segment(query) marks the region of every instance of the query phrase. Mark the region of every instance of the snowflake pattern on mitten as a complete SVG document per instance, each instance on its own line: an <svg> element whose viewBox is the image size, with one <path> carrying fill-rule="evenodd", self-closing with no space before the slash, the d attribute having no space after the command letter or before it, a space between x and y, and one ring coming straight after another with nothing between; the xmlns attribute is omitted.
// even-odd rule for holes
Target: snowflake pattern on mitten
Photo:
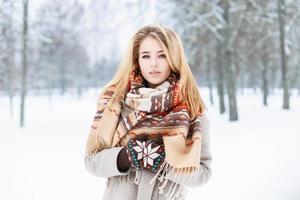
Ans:
<svg viewBox="0 0 300 200"><path fill-rule="evenodd" d="M156 144L153 140L148 140L146 143L144 150L143 157L143 167L150 170L154 172L158 171L159 168L164 161L165 156L165 152L164 145L160 145Z"/></svg>
<svg viewBox="0 0 300 200"><path fill-rule="evenodd" d="M141 141L132 139L130 140L129 140L127 144L126 149L131 166L139 169L142 168L142 167L154 172L158 171L159 168L163 162L165 157L165 152L164 145L160 145L156 144L153 140Z"/></svg>

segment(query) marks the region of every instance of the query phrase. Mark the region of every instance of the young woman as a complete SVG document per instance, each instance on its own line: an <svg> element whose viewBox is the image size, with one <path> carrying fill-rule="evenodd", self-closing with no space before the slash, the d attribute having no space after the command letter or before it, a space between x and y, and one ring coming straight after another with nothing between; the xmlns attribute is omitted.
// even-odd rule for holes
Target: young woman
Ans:
<svg viewBox="0 0 300 200"><path fill-rule="evenodd" d="M132 38L127 53L124 57L114 78L104 89L99 96L97 104L97 110L90 131L86 146L85 163L86 169L92 174L99 177L107 177L107 181L104 200L147 200L184 199L186 192L185 188L199 186L207 182L211 175L211 159L209 133L209 123L204 103L200 95L194 78L185 58L182 42L175 32L159 25L142 27Z"/></svg>

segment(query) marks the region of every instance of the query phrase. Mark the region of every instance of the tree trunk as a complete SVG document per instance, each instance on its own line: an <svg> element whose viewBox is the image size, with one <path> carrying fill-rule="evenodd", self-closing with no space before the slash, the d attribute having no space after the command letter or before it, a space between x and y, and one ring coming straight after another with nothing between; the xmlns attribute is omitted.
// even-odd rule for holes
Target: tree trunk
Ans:
<svg viewBox="0 0 300 200"><path fill-rule="evenodd" d="M241 95L244 95L245 82L244 78L245 80L245 74L244 73L240 73L240 85L239 90Z"/></svg>
<svg viewBox="0 0 300 200"><path fill-rule="evenodd" d="M61 95L64 95L65 94L66 84L65 75L65 71L64 60L62 56L61 58L59 67L60 73L60 81Z"/></svg>
<svg viewBox="0 0 300 200"><path fill-rule="evenodd" d="M224 77L223 66L222 59L223 55L222 54L222 49L221 45L217 45L217 74L218 72L217 86L219 98L219 104L220 114L226 113L225 112L225 108L224 93L224 89L223 84L224 86Z"/></svg>
<svg viewBox="0 0 300 200"><path fill-rule="evenodd" d="M15 27L13 26L14 20L12 16L14 16L14 4L13 2L9 4L10 14L12 15L8 18L10 26L7 37L8 43L7 49L8 49L7 59L8 73L8 88L10 115L12 118L14 115L14 111L13 106L15 91L14 92L15 86L15 41L15 34L13 28Z"/></svg>
<svg viewBox="0 0 300 200"><path fill-rule="evenodd" d="M9 59L10 60L9 63L9 76L8 74L9 81L8 79L9 83L9 94L10 110L10 114L12 118L14 114L13 106L14 90L14 67L15 69L14 62L14 50L12 46L11 48L11 53Z"/></svg>
<svg viewBox="0 0 300 200"><path fill-rule="evenodd" d="M23 45L22 54L22 68L21 87L21 96L20 115L20 126L23 127L25 126L25 121L24 117L25 113L25 101L27 89L26 87L27 83L27 44L28 24L28 4L29 0L24 0L23 3L23 21L22 40L22 47Z"/></svg>
<svg viewBox="0 0 300 200"><path fill-rule="evenodd" d="M225 21L227 25L225 29L225 38L224 47L225 51L224 56L224 61L225 65L224 66L226 70L226 76L227 88L229 107L229 120L232 121L237 121L238 119L237 105L236 98L236 89L234 71L234 67L232 61L232 48L231 44L227 44L230 39L231 35L231 31L229 15L229 5L230 7L228 0L223 0L224 12L223 16Z"/></svg>
<svg viewBox="0 0 300 200"><path fill-rule="evenodd" d="M279 27L280 39L280 43L281 63L282 81L283 95L283 109L288 109L290 108L289 101L289 90L287 74L287 58L285 48L285 29L284 31L285 26L285 22L284 18L285 14L285 7L284 0L277 0L278 17Z"/></svg>
<svg viewBox="0 0 300 200"><path fill-rule="evenodd" d="M263 98L263 105L267 106L268 105L268 101L267 100L269 92L268 89L268 81L267 77L268 71L268 65L267 50L266 45L263 46L262 61L262 82Z"/></svg>
<svg viewBox="0 0 300 200"><path fill-rule="evenodd" d="M262 84L263 94L263 105L267 106L268 104L268 93L269 95L268 88L267 73L267 65L266 67L264 63L263 65L262 73L262 77L263 81L262 79L263 85Z"/></svg>
<svg viewBox="0 0 300 200"><path fill-rule="evenodd" d="M211 57L209 52L206 52L206 58L207 56L206 65L206 70L207 76L206 74L207 80L207 82L209 90L210 101L211 105L214 105L213 93L212 88L211 69Z"/></svg>
<svg viewBox="0 0 300 200"><path fill-rule="evenodd" d="M82 86L78 85L77 88L77 95L79 99L82 95Z"/></svg>
<svg viewBox="0 0 300 200"><path fill-rule="evenodd" d="M225 53L226 72L227 88L228 93L229 111L229 120L232 121L237 121L238 119L237 107L236 98L235 77L234 79L233 73L233 69L232 65L231 58L232 55L230 50L226 50Z"/></svg>

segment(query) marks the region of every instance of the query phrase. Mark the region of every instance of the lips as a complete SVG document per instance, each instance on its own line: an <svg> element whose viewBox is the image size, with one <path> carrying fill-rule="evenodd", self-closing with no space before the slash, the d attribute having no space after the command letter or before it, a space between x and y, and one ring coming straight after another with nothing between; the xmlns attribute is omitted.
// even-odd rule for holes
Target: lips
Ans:
<svg viewBox="0 0 300 200"><path fill-rule="evenodd" d="M160 74L162 72L158 71L152 71L148 74Z"/></svg>

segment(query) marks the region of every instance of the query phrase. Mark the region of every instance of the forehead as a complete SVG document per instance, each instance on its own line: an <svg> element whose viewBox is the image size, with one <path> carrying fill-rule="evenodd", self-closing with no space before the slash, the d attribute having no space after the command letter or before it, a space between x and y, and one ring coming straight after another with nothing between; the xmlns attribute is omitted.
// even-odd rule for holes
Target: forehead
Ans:
<svg viewBox="0 0 300 200"><path fill-rule="evenodd" d="M162 46L161 45L158 40L150 36L147 37L142 40L139 48L140 52L145 51L154 51L163 50Z"/></svg>

